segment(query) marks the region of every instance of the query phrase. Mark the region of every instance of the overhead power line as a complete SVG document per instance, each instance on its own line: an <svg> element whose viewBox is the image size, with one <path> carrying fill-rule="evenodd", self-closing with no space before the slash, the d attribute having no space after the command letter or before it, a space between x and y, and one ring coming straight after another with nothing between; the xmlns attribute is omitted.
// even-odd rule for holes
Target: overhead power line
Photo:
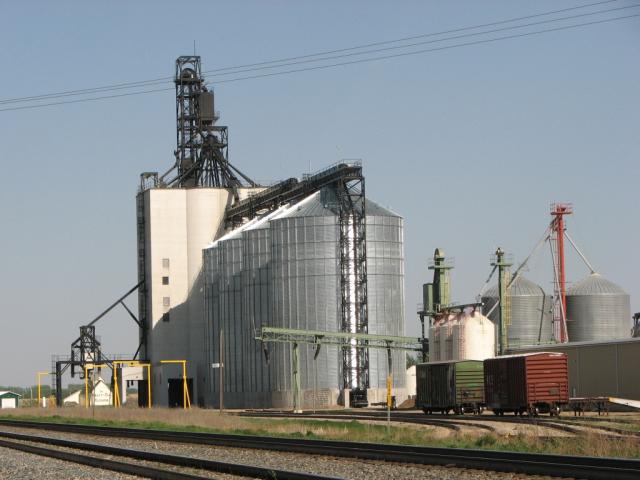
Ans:
<svg viewBox="0 0 640 480"><path fill-rule="evenodd" d="M202 71L206 74L213 74L229 70L266 65L319 56L328 55L367 48L430 37L488 27L546 16L595 6L605 4L617 2L619 0L606 0L593 3L585 4L577 6L518 17L482 24L416 35L391 40L375 42L356 46L291 57L236 66L226 67Z"/></svg>
<svg viewBox="0 0 640 480"><path fill-rule="evenodd" d="M484 39L444 46L385 55L347 61L280 71L219 80L215 84L227 83L290 74L307 71L311 71L349 65L378 61L445 50L489 43L559 31L594 25L640 17L640 14L627 15L563 26ZM0 112L46 107L71 103L77 103L122 97L168 91L172 92L173 88L161 88L157 89L146 90L101 96L30 105L24 105L0 109Z"/></svg>
<svg viewBox="0 0 640 480"><path fill-rule="evenodd" d="M407 48L459 39L517 29L525 28L538 25L590 16L627 9L640 7L640 3L635 5L627 6L568 16L535 22L477 32L469 33L437 39L418 42L375 49L323 57L278 64L239 70L233 72L212 74L208 76L236 75L240 73L285 67L294 65L324 61L363 55ZM219 83L217 79L214 83Z"/></svg>
<svg viewBox="0 0 640 480"><path fill-rule="evenodd" d="M223 80L217 80L217 84L274 76L329 68L348 65L378 61L401 57L427 53L469 46L490 43L505 40L535 35L593 25L638 17L640 17L640 13L626 16L617 17L595 21L552 28L541 30L486 39L456 44L388 55L349 61L282 71L255 75Z"/></svg>
<svg viewBox="0 0 640 480"><path fill-rule="evenodd" d="M367 48L453 33L499 25L577 10L605 4L614 3L618 0L606 0L555 10L549 11L482 24L416 35L390 40L371 43L350 47L266 61L255 63L218 68L204 71L203 74L222 75L228 75L241 72L230 72L236 70L253 67L262 67L268 65L273 65L269 68L277 68L277 64L346 52L360 50ZM173 76L168 76L139 81L118 83L109 85L30 96L12 98L0 100L0 105L6 104L21 103L50 100L50 99L109 92L162 84L173 80ZM587 15L605 13L616 9L607 10L589 13ZM477 32L470 35L478 35L490 32ZM371 53L373 52L359 52L351 55ZM525 26L513 26L508 29L520 28ZM563 19L553 19L545 22L559 21ZM444 41L449 39L443 38L434 41ZM314 61L321 61L327 59L317 59ZM635 6L620 8L633 8ZM404 48L399 46L391 48ZM411 46L405 44L405 48ZM565 17L565 19L574 17Z"/></svg>

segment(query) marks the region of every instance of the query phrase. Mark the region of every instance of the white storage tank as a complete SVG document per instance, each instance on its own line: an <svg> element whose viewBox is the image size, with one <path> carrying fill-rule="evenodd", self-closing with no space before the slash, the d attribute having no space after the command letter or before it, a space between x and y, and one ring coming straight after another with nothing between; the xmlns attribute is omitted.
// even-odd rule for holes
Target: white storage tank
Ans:
<svg viewBox="0 0 640 480"><path fill-rule="evenodd" d="M439 322L437 319L429 329L429 361L431 362L440 361L440 327Z"/></svg>
<svg viewBox="0 0 640 480"><path fill-rule="evenodd" d="M494 357L495 347L495 326L493 322L476 310L469 312L463 312L458 315L456 320L452 326L452 333L451 337L453 349L451 360L483 360Z"/></svg>

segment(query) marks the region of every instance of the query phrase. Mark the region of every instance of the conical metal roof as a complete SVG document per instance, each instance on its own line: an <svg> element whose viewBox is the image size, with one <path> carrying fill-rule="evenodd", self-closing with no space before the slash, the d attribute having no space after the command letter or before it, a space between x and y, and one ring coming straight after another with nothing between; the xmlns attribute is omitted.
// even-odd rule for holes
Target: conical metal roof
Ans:
<svg viewBox="0 0 640 480"><path fill-rule="evenodd" d="M540 297L547 296L542 287L520 275L511 285L509 290L511 296L535 296ZM499 298L498 284L494 284L493 286L486 290L482 296L484 298Z"/></svg>
<svg viewBox="0 0 640 480"><path fill-rule="evenodd" d="M304 217L333 216L337 215L338 209L337 199L334 192L329 188L325 188L320 191L314 193L297 204L293 205L292 208L282 215L275 218ZM377 203L369 199L365 199L365 208L366 216L381 216L401 218L399 214L383 207Z"/></svg>
<svg viewBox="0 0 640 480"><path fill-rule="evenodd" d="M567 293L568 296L593 295L628 295L621 287L610 281L604 278L599 273L593 273L570 288Z"/></svg>

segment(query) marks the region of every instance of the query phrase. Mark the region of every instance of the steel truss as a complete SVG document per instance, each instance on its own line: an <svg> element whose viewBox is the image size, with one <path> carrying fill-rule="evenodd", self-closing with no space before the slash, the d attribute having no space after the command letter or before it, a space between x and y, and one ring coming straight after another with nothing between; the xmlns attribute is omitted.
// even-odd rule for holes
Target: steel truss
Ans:
<svg viewBox="0 0 640 480"><path fill-rule="evenodd" d="M365 196L365 185L364 176L342 179L336 183L336 195L338 204L341 301L341 331L350 334L368 334L367 282L366 227ZM342 349L342 367L343 389L356 389L360 392L365 392L369 387L369 357L367 348L358 348L366 345L367 340L351 338L350 347Z"/></svg>
<svg viewBox="0 0 640 480"><path fill-rule="evenodd" d="M376 348L412 351L422 351L422 343L421 338L417 337L394 336L370 334L293 329L289 329L276 327L262 327L260 335L255 339L265 342L286 343L290 343L337 346L343 348L350 349L352 340L359 341L355 348L362 349Z"/></svg>
<svg viewBox="0 0 640 480"><path fill-rule="evenodd" d="M95 324L117 306L122 306L141 330L140 342L132 360L136 360L144 347L146 336L146 322L138 319L124 301L130 295L135 291L143 288L144 280L142 280L86 325L80 326L80 335L71 345L71 355L65 358L58 356L52 356L52 386L56 393L56 405L62 405L62 375L69 369L72 377L78 376L84 378L85 366L89 364L105 364L113 369L113 358L104 354L101 348L101 344L97 338Z"/></svg>
<svg viewBox="0 0 640 480"><path fill-rule="evenodd" d="M176 162L174 167L177 172L176 177L166 183L167 186L184 187L193 187L198 186L227 188L232 189L235 201L239 201L239 190L243 185L242 179L250 186L258 185L228 162L228 127L215 125L220 116L214 109L214 93L207 89L202 74L200 56L181 56L176 61L175 75L176 97Z"/></svg>
<svg viewBox="0 0 640 480"><path fill-rule="evenodd" d="M319 331L313 330L290 329L275 327L262 327L261 332L256 338L264 343L285 343L292 344L293 350L293 357L292 382L293 390L294 412L301 412L302 405L301 396L301 387L299 352L298 344L308 344L316 346L314 360L318 357L322 345L337 346L344 352L352 353L354 349L359 353L364 352L368 354L370 348L387 350L388 366L388 406L390 402L392 362L391 350L423 351L422 339L414 337L409 337L378 335L364 333ZM366 390L362 391L345 384L345 388L351 392L350 399L352 406L363 406L366 400ZM268 362L268 350L264 348L265 355ZM368 379L368 370L366 378Z"/></svg>

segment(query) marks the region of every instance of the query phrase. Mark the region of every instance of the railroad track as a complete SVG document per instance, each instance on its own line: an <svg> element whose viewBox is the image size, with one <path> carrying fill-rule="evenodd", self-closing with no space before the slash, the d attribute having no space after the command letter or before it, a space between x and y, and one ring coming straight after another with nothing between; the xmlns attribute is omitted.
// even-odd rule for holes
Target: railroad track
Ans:
<svg viewBox="0 0 640 480"><path fill-rule="evenodd" d="M246 413L236 414L240 416L259 418L299 418L337 420L362 420L378 422L387 422L386 415L371 415L368 413L352 415L348 416L340 414L302 414L304 415L279 412L277 413ZM472 422L455 422L457 421L435 419L422 416L408 417L391 415L390 421L396 423L406 423L427 425L445 428L456 432L460 431L462 426L468 426L491 432L496 432L495 428L489 425Z"/></svg>
<svg viewBox="0 0 640 480"><path fill-rule="evenodd" d="M231 463L221 462L204 459L122 448L43 436L27 435L11 432L0 431L0 446L38 455L132 475L163 480L196 479L210 479L211 477L195 475L180 471L163 469L146 465L125 462L62 450L35 446L25 442L36 443L76 450L168 465L253 478L287 480L336 480L337 477L303 473ZM8 438L19 442L4 440Z"/></svg>
<svg viewBox="0 0 640 480"><path fill-rule="evenodd" d="M462 449L378 444L265 437L136 429L7 420L0 420L0 425L9 425L15 427L127 438L257 449L370 460L374 460L409 464L440 465L524 474L579 478L591 480L637 480L640 476L640 460L585 457Z"/></svg>
<svg viewBox="0 0 640 480"><path fill-rule="evenodd" d="M437 426L460 432L462 426L472 427L491 432L497 432L496 427L475 421L480 420L490 422L514 423L520 425L526 425L539 426L574 434L578 434L582 431L562 423L553 423L546 420L515 417L511 418L483 416L466 417L462 416L444 415L439 419L421 414L399 414L395 411L391 418L392 422L406 423ZM238 414L242 416L277 418L298 418L321 419L362 420L381 422L386 422L386 413L372 412L361 414L336 413L328 414L296 414L280 412L274 413L265 412L261 413L254 412Z"/></svg>
<svg viewBox="0 0 640 480"><path fill-rule="evenodd" d="M497 429L487 424L478 423L477 419L484 422L507 423L544 427L577 435L585 432L580 428L587 428L606 433L614 433L631 437L640 438L640 432L602 425L589 425L590 420L598 420L599 424L601 419L590 419L585 421L581 418L575 419L571 417L564 418L548 417L530 417L510 416L500 417L489 415L475 416L453 415L425 415L421 413L392 412L390 421L427 425L446 428L456 431L460 431L460 426L469 426L493 432ZM386 421L387 417L386 412L367 411L359 412L350 411L346 412L335 411L328 413L311 413L295 414L288 412L258 411L249 411L238 415L257 417L327 419L353 420Z"/></svg>

